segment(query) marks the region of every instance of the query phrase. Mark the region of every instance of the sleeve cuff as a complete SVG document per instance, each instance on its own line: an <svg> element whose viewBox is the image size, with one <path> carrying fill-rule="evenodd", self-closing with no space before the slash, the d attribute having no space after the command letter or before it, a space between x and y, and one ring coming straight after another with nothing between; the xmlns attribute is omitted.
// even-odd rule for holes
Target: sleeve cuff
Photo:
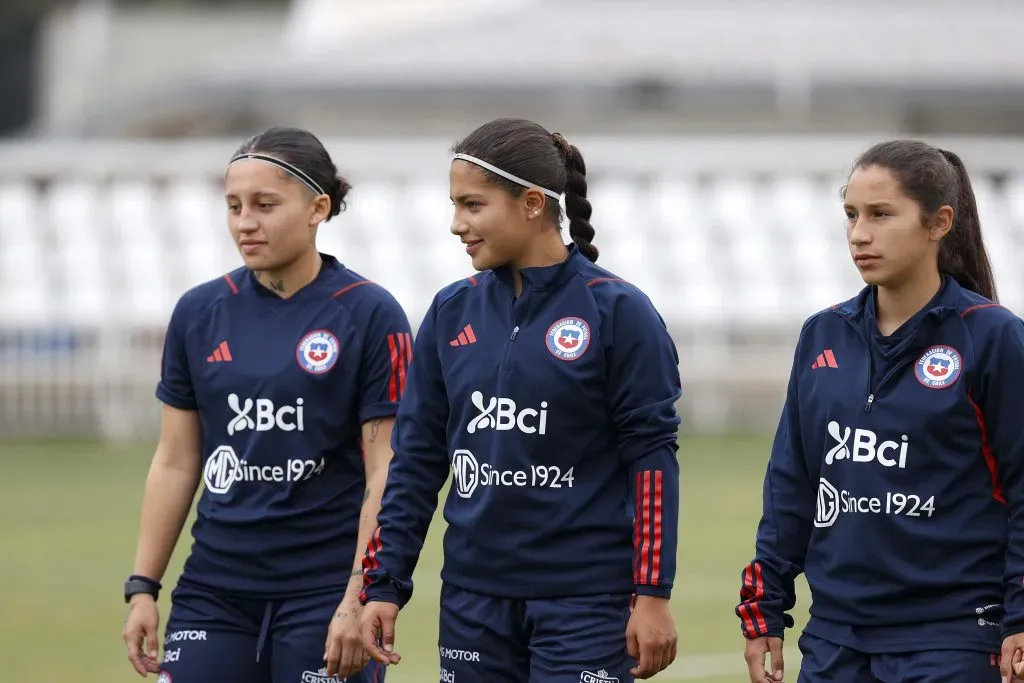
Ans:
<svg viewBox="0 0 1024 683"><path fill-rule="evenodd" d="M360 409L359 414L360 423L364 424L374 419L392 418L396 416L398 409L398 402L379 402L364 406Z"/></svg>
<svg viewBox="0 0 1024 683"><path fill-rule="evenodd" d="M196 410L197 406L196 402L194 398L186 398L172 392L164 384L158 384L155 394L160 401L174 408L181 410Z"/></svg>
<svg viewBox="0 0 1024 683"><path fill-rule="evenodd" d="M387 602L399 605L400 601L396 590L377 584L365 588L360 592L359 601L364 606L371 602Z"/></svg>
<svg viewBox="0 0 1024 683"><path fill-rule="evenodd" d="M640 584L635 586L635 593L639 596L648 596L669 599L671 596L672 587L670 586L653 585L645 584Z"/></svg>

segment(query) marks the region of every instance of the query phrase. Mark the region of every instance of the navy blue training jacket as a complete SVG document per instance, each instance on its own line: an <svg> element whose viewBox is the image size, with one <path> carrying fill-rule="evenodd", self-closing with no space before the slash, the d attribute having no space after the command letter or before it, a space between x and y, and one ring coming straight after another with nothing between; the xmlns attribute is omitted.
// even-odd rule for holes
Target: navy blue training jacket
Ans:
<svg viewBox="0 0 1024 683"><path fill-rule="evenodd" d="M867 286L858 297L808 318L801 331L786 400L765 477L763 515L758 528L755 559L743 572L742 602L736 608L745 637L780 636L793 620L785 613L795 605L794 578L804 572L813 596L807 633L869 653L952 648L998 652L1002 637L1024 630L1024 409L1019 403L1024 387L1024 323L1015 315L946 277L935 299L889 338L877 332L873 289Z"/></svg>
<svg viewBox="0 0 1024 683"><path fill-rule="evenodd" d="M674 576L678 511L677 415L675 405L681 393L676 349L659 315L643 292L590 262L572 246L567 260L555 266L524 269L522 295L514 298L512 272L503 267L448 286L436 295L417 335L407 392L398 410L392 440L394 453L376 529L365 555L363 602L379 600L404 605L412 595L412 575L442 488L451 470L454 478L446 501L443 581L466 590L503 598L537 598L631 592L668 597Z"/></svg>
<svg viewBox="0 0 1024 683"><path fill-rule="evenodd" d="M362 423L395 415L403 391L413 342L406 314L390 293L343 266L333 257L324 254L318 278L285 300L258 283L250 270L244 267L187 291L176 304L167 331L157 398L174 408L196 411L202 426L203 487L192 532L194 542L180 580L229 593L272 597L344 589L350 579L365 485L361 445Z"/></svg>

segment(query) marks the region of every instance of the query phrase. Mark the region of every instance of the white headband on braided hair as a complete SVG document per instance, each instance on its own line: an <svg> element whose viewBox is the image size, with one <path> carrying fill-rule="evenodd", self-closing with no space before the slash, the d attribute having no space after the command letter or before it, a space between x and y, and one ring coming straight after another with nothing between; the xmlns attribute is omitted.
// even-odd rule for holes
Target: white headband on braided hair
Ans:
<svg viewBox="0 0 1024 683"><path fill-rule="evenodd" d="M548 196L554 198L557 202L561 198L560 194L514 175L502 169L476 157L460 153L454 155L453 160L460 159L472 163L522 186L529 188L536 188Z"/></svg>
<svg viewBox="0 0 1024 683"><path fill-rule="evenodd" d="M269 155L249 152L237 155L229 161L229 165L241 160L257 160L274 165L289 173L305 185L317 195L322 195L327 194L310 176L297 167L281 159Z"/></svg>

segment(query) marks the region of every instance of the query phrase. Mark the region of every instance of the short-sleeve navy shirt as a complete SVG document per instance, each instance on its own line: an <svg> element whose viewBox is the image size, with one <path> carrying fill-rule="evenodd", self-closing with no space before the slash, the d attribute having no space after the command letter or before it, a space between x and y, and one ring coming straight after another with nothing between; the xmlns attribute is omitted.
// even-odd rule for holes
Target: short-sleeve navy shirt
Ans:
<svg viewBox="0 0 1024 683"><path fill-rule="evenodd" d="M235 593L282 596L334 589L346 585L351 571L365 486L360 427L366 422L395 415L412 353L412 335L406 314L388 291L344 267L333 257L322 254L323 266L317 278L290 298L281 298L257 282L253 272L244 267L186 292L177 303L167 331L157 398L174 408L197 411L202 427L202 492L193 529L194 543L181 580Z"/></svg>

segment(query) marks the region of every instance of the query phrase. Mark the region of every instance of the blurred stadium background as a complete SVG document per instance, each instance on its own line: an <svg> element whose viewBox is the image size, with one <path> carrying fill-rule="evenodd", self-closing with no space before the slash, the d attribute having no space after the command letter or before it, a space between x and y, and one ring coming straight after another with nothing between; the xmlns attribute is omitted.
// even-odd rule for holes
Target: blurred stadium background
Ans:
<svg viewBox="0 0 1024 683"><path fill-rule="evenodd" d="M799 325L808 314L853 294L862 285L846 253L838 190L856 153L886 136L917 136L960 152L971 169L1003 302L1019 314L1024 308L1024 44L1019 37L1024 5L1010 0L934 1L696 0L5 0L0 11L0 394L0 683L133 681L120 641L122 580L131 568L142 483L155 440L159 409L153 394L164 327L174 300L187 288L235 267L240 262L227 236L219 189L225 162L244 137L272 125L303 125L321 136L355 187L348 212L321 230L321 248L394 291L416 325L437 288L468 273L466 258L448 233L447 149L455 139L494 116L526 116L566 135L586 155L601 263L645 289L663 313L678 343L685 389L681 457L684 485L680 570L674 603L681 639L680 659L658 681L746 681L734 604L760 509L760 483ZM398 626L403 663L388 675L396 683L434 680L437 670L436 621L439 521L417 573L418 592ZM184 537L166 584L171 584L189 543Z"/></svg>

